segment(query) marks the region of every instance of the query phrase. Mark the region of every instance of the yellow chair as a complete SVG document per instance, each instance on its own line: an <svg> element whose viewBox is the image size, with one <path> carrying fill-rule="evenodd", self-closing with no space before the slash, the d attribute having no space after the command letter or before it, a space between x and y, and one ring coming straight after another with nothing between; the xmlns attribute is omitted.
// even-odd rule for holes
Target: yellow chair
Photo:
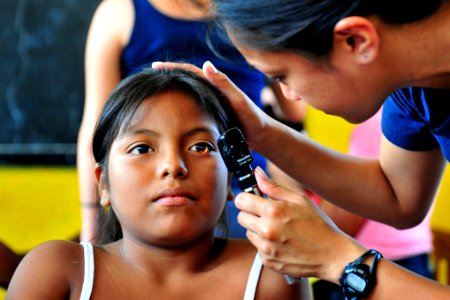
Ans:
<svg viewBox="0 0 450 300"><path fill-rule="evenodd" d="M81 219L76 169L72 167L12 167L2 166L0 170L0 240L17 253L25 253L37 245L48 240L59 239L64 239L68 240L76 238L79 234L81 226ZM0 299L4 299L5 291L0 289Z"/></svg>

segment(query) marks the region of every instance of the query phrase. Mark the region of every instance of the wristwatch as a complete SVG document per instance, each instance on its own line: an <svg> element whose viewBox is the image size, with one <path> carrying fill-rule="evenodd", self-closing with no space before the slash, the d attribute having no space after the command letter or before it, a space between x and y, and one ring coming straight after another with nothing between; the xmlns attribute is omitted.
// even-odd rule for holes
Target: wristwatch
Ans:
<svg viewBox="0 0 450 300"><path fill-rule="evenodd" d="M375 285L376 281L376 271L379 260L383 257L378 251L371 249L354 261L346 265L339 279L345 297L349 300L356 300L368 297ZM370 267L366 264L362 263L364 260L373 255L373 261Z"/></svg>

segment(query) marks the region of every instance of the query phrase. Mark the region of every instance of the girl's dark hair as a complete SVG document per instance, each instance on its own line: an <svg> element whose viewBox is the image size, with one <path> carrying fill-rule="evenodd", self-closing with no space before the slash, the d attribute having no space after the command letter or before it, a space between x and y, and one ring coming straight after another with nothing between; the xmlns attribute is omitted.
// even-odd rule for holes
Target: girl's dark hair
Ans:
<svg viewBox="0 0 450 300"><path fill-rule="evenodd" d="M213 0L213 7L216 23L220 27L230 30L235 38L241 43L256 49L272 51L287 50L292 50L307 56L319 58L327 56L332 48L333 28L338 21L349 16L363 16L376 15L386 22L392 24L402 24L417 21L425 18L437 10L442 5L442 0L413 1L407 0L326 0L322 1L306 0L220 0Z"/></svg>
<svg viewBox="0 0 450 300"><path fill-rule="evenodd" d="M189 71L179 69L167 70L157 70L148 68L139 73L122 80L109 97L98 120L93 137L93 153L95 160L103 169L103 179L105 184L109 184L107 176L108 172L108 157L111 146L120 131L128 127L136 111L144 100L159 93L171 91L177 91L189 94L202 110L216 122L221 133L228 129L239 125L234 113L222 94L206 80ZM112 208L100 209L97 220L96 237L98 245L115 241L123 237L120 225ZM217 228L224 236L228 234L226 215L224 210Z"/></svg>

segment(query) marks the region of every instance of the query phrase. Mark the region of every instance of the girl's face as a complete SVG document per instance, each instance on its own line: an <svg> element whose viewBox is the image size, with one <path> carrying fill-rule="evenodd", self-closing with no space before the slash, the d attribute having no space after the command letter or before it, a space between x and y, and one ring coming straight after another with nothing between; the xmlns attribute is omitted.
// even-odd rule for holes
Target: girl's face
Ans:
<svg viewBox="0 0 450 300"><path fill-rule="evenodd" d="M102 205L111 204L121 224L124 238L128 236L154 244L170 246L182 244L212 232L224 208L226 200L232 197L228 183L228 172L217 148L216 141L220 134L216 123L202 111L190 96L180 92L172 91L157 94L145 100L137 110L129 127L121 131L111 147L108 164L109 186L102 189Z"/></svg>
<svg viewBox="0 0 450 300"><path fill-rule="evenodd" d="M382 86L383 82L376 78L379 74L345 62L332 55L329 64L314 62L293 52L282 52L264 51L241 47L235 43L240 51L250 64L268 76L279 81L284 95L287 99L295 101L303 100L314 107L328 114L341 116L348 121L354 123L362 122L377 112L388 94Z"/></svg>

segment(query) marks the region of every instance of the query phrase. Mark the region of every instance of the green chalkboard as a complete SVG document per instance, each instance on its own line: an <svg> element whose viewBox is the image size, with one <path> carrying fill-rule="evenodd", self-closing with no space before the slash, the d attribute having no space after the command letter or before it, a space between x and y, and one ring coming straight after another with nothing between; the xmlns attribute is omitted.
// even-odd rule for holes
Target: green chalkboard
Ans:
<svg viewBox="0 0 450 300"><path fill-rule="evenodd" d="M34 156L38 161L51 156L74 156L78 129L81 121L84 97L84 47L89 24L99 1L59 0L2 0L0 14L0 164L9 161L31 163Z"/></svg>

